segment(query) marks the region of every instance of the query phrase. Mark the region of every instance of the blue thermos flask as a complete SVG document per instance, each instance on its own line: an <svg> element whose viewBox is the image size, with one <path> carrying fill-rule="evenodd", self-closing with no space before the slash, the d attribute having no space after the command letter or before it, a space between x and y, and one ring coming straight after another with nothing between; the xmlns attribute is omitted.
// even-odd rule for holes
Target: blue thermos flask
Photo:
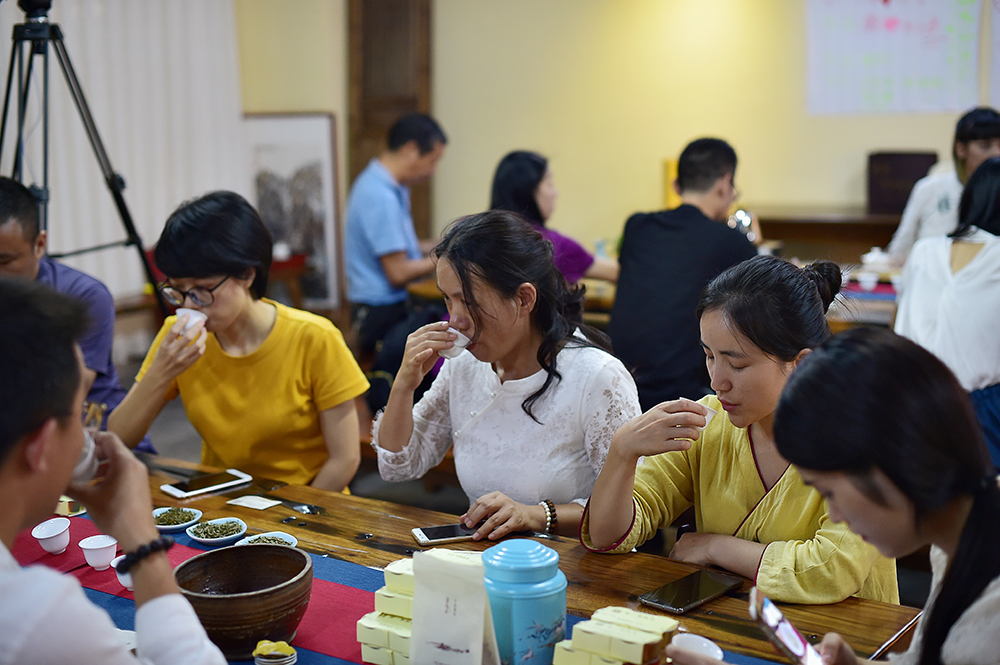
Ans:
<svg viewBox="0 0 1000 665"><path fill-rule="evenodd" d="M556 551L533 540L525 539L510 539L487 549L482 555L485 587L488 594L501 662L505 665L552 665L555 643L565 638L567 577L558 568L559 556Z"/></svg>

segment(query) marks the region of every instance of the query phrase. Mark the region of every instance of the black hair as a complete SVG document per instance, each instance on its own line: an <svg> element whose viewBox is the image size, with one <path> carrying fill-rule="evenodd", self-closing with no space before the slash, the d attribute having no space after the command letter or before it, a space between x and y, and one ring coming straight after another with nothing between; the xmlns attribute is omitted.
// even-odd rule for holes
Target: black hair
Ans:
<svg viewBox="0 0 1000 665"><path fill-rule="evenodd" d="M994 235L1000 235L1000 157L993 157L982 163L971 176L964 188L959 205L958 226L949 236L955 238L965 237L972 233L972 226L978 227Z"/></svg>
<svg viewBox="0 0 1000 665"><path fill-rule="evenodd" d="M724 140L715 138L703 138L693 141L685 147L679 158L677 179L678 187L681 192L707 192L721 178L730 174L735 174L737 159L734 149Z"/></svg>
<svg viewBox="0 0 1000 665"><path fill-rule="evenodd" d="M1000 137L1000 113L989 107L976 107L969 111L960 118L956 125L952 154L958 177L964 184L972 174L965 173L965 164L958 158L955 144L959 143L966 144L975 140L992 139Z"/></svg>
<svg viewBox="0 0 1000 665"><path fill-rule="evenodd" d="M251 267L257 272L249 289L256 299L266 295L269 271L272 261L273 239L257 211L239 194L226 191L215 191L184 203L171 214L154 250L154 258L158 268L167 276L173 278L201 278L219 275L243 277Z"/></svg>
<svg viewBox="0 0 1000 665"><path fill-rule="evenodd" d="M482 313L475 299L472 288L473 279L477 278L505 298L514 298L521 284L530 283L536 288L537 296L531 319L534 328L543 338L536 357L547 375L544 384L522 402L522 408L529 417L538 422L531 410L532 405L548 390L554 379L562 378L557 369L557 355L561 348L572 346L594 346L610 353L610 343L605 334L582 323L584 289L580 286L570 286L554 264L552 243L520 216L515 213L500 210L481 213L458 219L447 228L441 241L434 251L437 259L446 259L454 269L462 285L463 295L478 336L482 326ZM573 336L578 328L583 332L585 340Z"/></svg>
<svg viewBox="0 0 1000 665"><path fill-rule="evenodd" d="M0 176L0 225L4 225L13 220L21 226L24 238L27 242L32 243L37 239L40 232L38 201L28 188L13 179Z"/></svg>
<svg viewBox="0 0 1000 665"><path fill-rule="evenodd" d="M447 138L439 124L430 116L420 113L410 113L399 118L392 126L387 135L387 146L390 151L396 151L410 141L415 141L422 156L434 150L438 144L447 144Z"/></svg>
<svg viewBox="0 0 1000 665"><path fill-rule="evenodd" d="M527 151L514 151L507 154L497 165L492 184L490 208L494 210L505 210L517 213L533 224L544 225L545 221L538 206L535 194L548 169L548 160L538 153Z"/></svg>
<svg viewBox="0 0 1000 665"><path fill-rule="evenodd" d="M5 461L18 442L52 418L57 418L63 426L73 414L72 409L81 378L80 367L73 343L87 330L88 322L86 306L78 300L56 292L41 283L20 278L0 277L0 350L0 405L0 465Z"/></svg>
<svg viewBox="0 0 1000 665"><path fill-rule="evenodd" d="M917 524L955 500L971 496L973 505L929 616L924 617L924 639L919 660L920 665L940 664L942 645L952 625L1000 572L1000 497L991 460L968 393L944 364L924 348L883 328L855 328L837 335L805 357L790 376L775 411L774 434L779 453L793 465L817 472L846 472L862 491L871 471L879 470L912 502ZM866 492L871 500L884 504L884 499Z"/></svg>
<svg viewBox="0 0 1000 665"><path fill-rule="evenodd" d="M785 362L790 362L804 349L811 349L825 341L831 334L825 316L842 283L841 269L830 261L819 261L800 269L789 261L766 255L754 257L729 268L709 283L697 307L698 319L707 311L721 309L735 329L764 352Z"/></svg>

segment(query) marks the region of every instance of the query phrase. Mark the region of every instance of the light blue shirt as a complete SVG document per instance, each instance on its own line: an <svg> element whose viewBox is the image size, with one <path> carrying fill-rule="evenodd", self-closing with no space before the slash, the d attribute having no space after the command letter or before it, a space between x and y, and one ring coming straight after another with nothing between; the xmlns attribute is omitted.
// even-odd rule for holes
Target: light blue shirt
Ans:
<svg viewBox="0 0 1000 665"><path fill-rule="evenodd" d="M384 272L379 257L405 250L408 259L418 259L422 257L411 214L409 189L397 182L378 159L373 159L353 184L348 200L345 248L345 261L348 284L347 299L354 304L387 305L405 301L407 294L405 288L392 286Z"/></svg>

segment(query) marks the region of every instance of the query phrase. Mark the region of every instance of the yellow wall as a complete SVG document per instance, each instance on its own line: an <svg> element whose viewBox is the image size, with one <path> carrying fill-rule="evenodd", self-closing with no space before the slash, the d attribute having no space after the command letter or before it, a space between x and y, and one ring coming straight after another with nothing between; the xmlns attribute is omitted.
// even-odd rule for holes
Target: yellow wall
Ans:
<svg viewBox="0 0 1000 665"><path fill-rule="evenodd" d="M860 205L864 203L866 154L872 150L933 149L946 158L957 114L902 114L814 117L805 114L804 3L783 0L433 0L433 109L452 141L434 180L434 225L439 229L457 216L485 208L494 164L510 149L531 148L549 156L560 198L551 224L590 245L595 238L616 236L630 212L661 207L663 159L676 156L688 140L708 134L729 139L741 158L736 181L746 203ZM322 110L337 113L342 193L344 184L347 105L347 0L236 0L244 103L246 111Z"/></svg>
<svg viewBox="0 0 1000 665"><path fill-rule="evenodd" d="M235 0L243 105L244 112L330 112L335 114L338 151L339 191L342 209L345 194L348 86L347 0Z"/></svg>

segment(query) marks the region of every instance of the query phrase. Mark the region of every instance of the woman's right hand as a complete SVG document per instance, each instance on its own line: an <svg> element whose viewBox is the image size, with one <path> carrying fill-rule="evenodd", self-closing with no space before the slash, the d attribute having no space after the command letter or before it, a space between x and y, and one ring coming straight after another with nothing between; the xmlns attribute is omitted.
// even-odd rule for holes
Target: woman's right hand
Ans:
<svg viewBox="0 0 1000 665"><path fill-rule="evenodd" d="M693 441L700 437L702 428L706 425L708 412L707 408L686 398L661 403L622 426L613 437L611 445L611 453L628 460L633 466L638 457L656 455L666 452L690 449Z"/></svg>
<svg viewBox="0 0 1000 665"><path fill-rule="evenodd" d="M207 332L202 321L197 322L185 331L189 315L185 313L177 320L164 337L149 368L148 372L157 374L167 380L172 380L182 373L204 354L206 348Z"/></svg>
<svg viewBox="0 0 1000 665"><path fill-rule="evenodd" d="M401 365L392 385L398 386L410 392L416 391L424 377L433 367L437 360L439 351L452 347L458 336L448 330L450 324L446 321L428 324L416 330L408 336Z"/></svg>

